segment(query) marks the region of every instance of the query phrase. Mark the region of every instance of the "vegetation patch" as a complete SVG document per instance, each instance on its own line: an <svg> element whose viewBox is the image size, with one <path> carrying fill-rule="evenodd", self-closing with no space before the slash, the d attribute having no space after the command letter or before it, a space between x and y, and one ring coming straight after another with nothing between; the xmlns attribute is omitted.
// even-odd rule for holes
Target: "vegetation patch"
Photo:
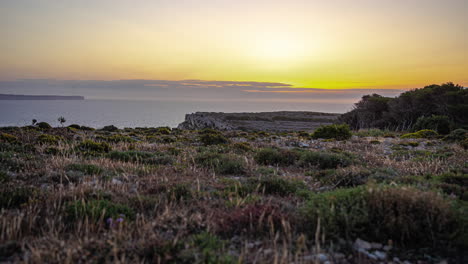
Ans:
<svg viewBox="0 0 468 264"><path fill-rule="evenodd" d="M330 125L322 126L316 129L312 135L312 138L319 139L319 138L323 139L327 139L346 140L352 137L352 133L348 125L344 124L340 125Z"/></svg>

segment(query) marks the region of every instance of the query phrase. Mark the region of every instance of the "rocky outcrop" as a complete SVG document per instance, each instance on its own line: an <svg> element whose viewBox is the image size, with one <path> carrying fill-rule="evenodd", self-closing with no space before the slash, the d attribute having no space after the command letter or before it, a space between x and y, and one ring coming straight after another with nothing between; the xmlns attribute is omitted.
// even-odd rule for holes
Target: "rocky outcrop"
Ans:
<svg viewBox="0 0 468 264"><path fill-rule="evenodd" d="M261 131L310 131L322 125L327 125L336 122L339 114L311 112L304 112L283 111L279 112L242 113L225 113L203 112L198 112L185 115L185 121L178 126L179 129L194 130L207 128L211 128L219 130L238 130Z"/></svg>

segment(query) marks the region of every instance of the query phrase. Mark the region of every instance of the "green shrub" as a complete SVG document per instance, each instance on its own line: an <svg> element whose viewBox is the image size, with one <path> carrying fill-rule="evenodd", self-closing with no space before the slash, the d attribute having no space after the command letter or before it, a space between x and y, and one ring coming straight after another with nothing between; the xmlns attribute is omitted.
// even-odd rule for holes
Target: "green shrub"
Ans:
<svg viewBox="0 0 468 264"><path fill-rule="evenodd" d="M313 174L322 184L330 185L336 188L349 187L353 187L361 185L366 184L368 180L371 176L372 172L366 169L353 169L352 168L340 170L330 169L323 171L319 171Z"/></svg>
<svg viewBox="0 0 468 264"><path fill-rule="evenodd" d="M269 195L287 196L295 193L301 190L306 190L307 188L303 181L295 180L290 180L278 177L264 177L257 181L255 180L250 183L258 185L259 191Z"/></svg>
<svg viewBox="0 0 468 264"><path fill-rule="evenodd" d="M77 148L78 150L83 152L92 153L106 153L110 151L111 149L110 145L108 143L104 142L95 142L90 140L86 140L82 142L77 146Z"/></svg>
<svg viewBox="0 0 468 264"><path fill-rule="evenodd" d="M79 130L81 129L81 126L77 124L72 124L67 127L70 128L71 128Z"/></svg>
<svg viewBox="0 0 468 264"><path fill-rule="evenodd" d="M0 170L0 182L1 184L6 183L10 181L10 177L7 173L7 172Z"/></svg>
<svg viewBox="0 0 468 264"><path fill-rule="evenodd" d="M194 263L219 264L233 264L238 262L234 258L229 255L224 253L226 245L226 241L221 240L220 238L213 234L207 232L203 232L192 236L188 238L189 244L194 254L190 254L195 258L188 262Z"/></svg>
<svg viewBox="0 0 468 264"><path fill-rule="evenodd" d="M233 144L232 143L232 147L235 151L243 153L246 152L252 151L252 148L250 144L246 142L237 142Z"/></svg>
<svg viewBox="0 0 468 264"><path fill-rule="evenodd" d="M28 187L17 187L15 188L6 188L0 191L0 208L4 209L19 208L23 205L27 203L31 200L38 196L39 192L36 189Z"/></svg>
<svg viewBox="0 0 468 264"><path fill-rule="evenodd" d="M37 142L41 144L45 144L56 145L60 142L58 141L62 141L63 139L62 137L53 135L46 134L42 134L37 138Z"/></svg>
<svg viewBox="0 0 468 264"><path fill-rule="evenodd" d="M173 160L170 156L160 153L156 153L140 151L112 151L106 156L111 159L126 162L138 162L143 164L156 165L163 165L172 164Z"/></svg>
<svg viewBox="0 0 468 264"><path fill-rule="evenodd" d="M104 170L100 167L96 165L92 164L85 164L73 163L75 164L70 164L65 167L65 170L70 171L78 171L83 173L87 175L100 175Z"/></svg>
<svg viewBox="0 0 468 264"><path fill-rule="evenodd" d="M436 131L432 130L424 129L426 130L422 130L412 133L408 133L401 136L402 139L416 138L414 139L422 138L431 139L436 138L438 137L438 133Z"/></svg>
<svg viewBox="0 0 468 264"><path fill-rule="evenodd" d="M18 138L10 134L6 133L1 133L0 136L0 141L6 142L9 143L16 143L18 140Z"/></svg>
<svg viewBox="0 0 468 264"><path fill-rule="evenodd" d="M116 126L112 125L107 125L109 126L105 126L99 130L102 130L100 131L113 132L117 132L119 130Z"/></svg>
<svg viewBox="0 0 468 264"><path fill-rule="evenodd" d="M199 153L195 158L195 163L203 167L211 169L220 174L245 174L245 164L241 159L236 156L210 152Z"/></svg>
<svg viewBox="0 0 468 264"><path fill-rule="evenodd" d="M302 152L299 162L299 166L304 167L317 167L321 169L332 169L340 167L345 167L351 164L352 160L344 154L338 153L314 152L308 151L303 153Z"/></svg>
<svg viewBox="0 0 468 264"><path fill-rule="evenodd" d="M423 246L433 246L437 245L462 243L463 238L466 234L466 216L460 215L460 208L455 207L452 202L433 192L404 187L373 187L369 188L357 187L349 189L340 189L330 192L312 195L302 211L302 215L306 221L303 226L307 226L306 232L311 235L315 234L319 217L322 230L327 237L353 239L359 237L365 240L385 242L392 239L396 244L419 248Z"/></svg>
<svg viewBox="0 0 468 264"><path fill-rule="evenodd" d="M66 205L65 212L67 217L69 221L74 221L85 218L88 218L93 221L97 221L101 219L104 221L109 218L116 218L120 216L120 215L124 215L125 219L135 219L135 214L134 210L126 205L117 203L107 200L90 200L86 201L80 200L78 201L70 202Z"/></svg>
<svg viewBox="0 0 468 264"><path fill-rule="evenodd" d="M372 129L362 129L356 132L355 133L356 136L361 137L383 137L389 132L379 129L375 129L376 128Z"/></svg>
<svg viewBox="0 0 468 264"><path fill-rule="evenodd" d="M327 139L346 140L350 138L351 138L352 134L350 129L348 125L344 124L342 125L330 125L322 126L316 129L312 135L312 138L319 139L317 138Z"/></svg>
<svg viewBox="0 0 468 264"><path fill-rule="evenodd" d="M413 128L414 131L418 131L427 129L428 130L433 130L440 134L441 134L445 135L450 133L452 125L451 120L450 122L449 117L441 115L434 115L430 116L422 116L418 118Z"/></svg>
<svg viewBox="0 0 468 264"><path fill-rule="evenodd" d="M156 133L158 133L162 135L170 135L171 133L171 129L168 127L159 127L156 129Z"/></svg>
<svg viewBox="0 0 468 264"><path fill-rule="evenodd" d="M205 145L228 144L227 143L229 142L228 139L221 134L217 133L204 133L200 135L200 141Z"/></svg>
<svg viewBox="0 0 468 264"><path fill-rule="evenodd" d="M40 122L35 125L41 129L50 129L52 128L51 125L46 122Z"/></svg>
<svg viewBox="0 0 468 264"><path fill-rule="evenodd" d="M443 138L446 141L452 142L456 142L456 141L460 142L464 140L468 139L468 130L464 129L457 129L455 130L454 130L448 135Z"/></svg>
<svg viewBox="0 0 468 264"><path fill-rule="evenodd" d="M188 184L182 184L178 183L180 184L175 184L175 185L168 188L167 192L167 196L171 199L179 201L182 200L186 201L191 199L193 196L192 190Z"/></svg>
<svg viewBox="0 0 468 264"><path fill-rule="evenodd" d="M299 153L295 151L282 149L265 148L258 151L254 158L256 162L262 165L274 165L289 166L294 164L299 158Z"/></svg>
<svg viewBox="0 0 468 264"><path fill-rule="evenodd" d="M102 139L108 142L116 143L123 142L131 143L136 141L132 138L128 136L118 134L107 137L103 137Z"/></svg>

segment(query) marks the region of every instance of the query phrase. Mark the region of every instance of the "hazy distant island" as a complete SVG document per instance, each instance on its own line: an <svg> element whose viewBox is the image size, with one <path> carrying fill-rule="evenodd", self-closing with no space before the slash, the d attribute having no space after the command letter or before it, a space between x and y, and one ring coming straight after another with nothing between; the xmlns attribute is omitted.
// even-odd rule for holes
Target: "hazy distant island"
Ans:
<svg viewBox="0 0 468 264"><path fill-rule="evenodd" d="M0 94L0 100L85 100L84 96L69 96L49 95L26 95L6 94Z"/></svg>

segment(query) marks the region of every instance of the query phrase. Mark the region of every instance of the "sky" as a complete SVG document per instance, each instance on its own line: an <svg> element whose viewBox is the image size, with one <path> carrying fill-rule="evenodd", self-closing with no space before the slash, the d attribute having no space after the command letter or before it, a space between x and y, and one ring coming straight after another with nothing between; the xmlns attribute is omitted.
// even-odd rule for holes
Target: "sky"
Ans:
<svg viewBox="0 0 468 264"><path fill-rule="evenodd" d="M452 82L468 87L468 1L464 0L290 0L286 1L240 0L78 0L74 1L52 0L6 0L0 2L0 92L22 92L36 94L51 92L62 94L83 94L100 97L118 94L127 95L133 91L143 97L172 89L168 96L176 96L189 91L209 91L221 86L223 92L217 96L229 96L231 90L246 97L267 98L274 96L284 98L301 98L309 94L338 94L341 88L356 92L387 88L389 93L436 83ZM52 82L56 85L43 85Z"/></svg>

